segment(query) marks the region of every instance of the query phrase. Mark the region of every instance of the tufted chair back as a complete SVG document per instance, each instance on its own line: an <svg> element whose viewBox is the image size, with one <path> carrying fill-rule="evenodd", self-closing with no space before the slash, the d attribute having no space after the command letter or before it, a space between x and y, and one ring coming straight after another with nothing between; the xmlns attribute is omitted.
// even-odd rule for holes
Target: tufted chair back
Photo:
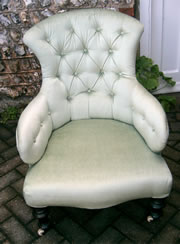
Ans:
<svg viewBox="0 0 180 244"><path fill-rule="evenodd" d="M122 122L132 123L132 109L133 90L137 84L135 77L135 61L137 46L138 42L143 30L143 26L133 18L118 12L108 10L94 9L76 10L66 13L55 15L43 21L36 25L27 32L24 37L24 41L33 51L38 58L42 68L43 81L40 93L46 96L54 130L70 120L97 118L105 118L121 120Z"/></svg>

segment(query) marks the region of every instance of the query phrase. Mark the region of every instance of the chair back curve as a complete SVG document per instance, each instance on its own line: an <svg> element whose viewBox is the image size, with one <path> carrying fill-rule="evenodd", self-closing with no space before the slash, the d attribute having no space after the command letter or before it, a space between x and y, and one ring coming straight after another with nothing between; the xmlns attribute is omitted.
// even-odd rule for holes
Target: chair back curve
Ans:
<svg viewBox="0 0 180 244"><path fill-rule="evenodd" d="M143 31L143 26L139 21L131 17L121 13L109 10L97 9L86 9L81 10L76 10L51 16L37 24L27 31L24 37L25 44L29 46L38 58L42 67L43 82L40 92L46 96L53 123L54 130L70 120L97 118L103 118L116 119L128 123L132 123L131 100L131 94L133 89L137 83L135 76L135 63L137 46L141 35Z"/></svg>

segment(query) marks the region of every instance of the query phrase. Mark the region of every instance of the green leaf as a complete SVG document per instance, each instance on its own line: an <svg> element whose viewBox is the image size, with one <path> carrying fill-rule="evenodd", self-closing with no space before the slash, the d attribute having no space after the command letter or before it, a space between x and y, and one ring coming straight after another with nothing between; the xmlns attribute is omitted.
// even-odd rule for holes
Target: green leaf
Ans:
<svg viewBox="0 0 180 244"><path fill-rule="evenodd" d="M176 82L171 79L173 78L164 76L164 79L169 85L174 86L175 86Z"/></svg>
<svg viewBox="0 0 180 244"><path fill-rule="evenodd" d="M146 86L149 91L152 91L156 89L159 85L159 83L157 79L151 78L147 80L146 83L147 83Z"/></svg>
<svg viewBox="0 0 180 244"><path fill-rule="evenodd" d="M151 60L150 58L143 56L139 56L141 57L137 57L136 62L136 75L137 79L147 90L151 92L157 89L159 85L160 76L167 84L168 85L173 86L177 83L170 77L165 76L163 72L159 70L159 68L157 64L153 64L152 58ZM175 106L176 102L175 98L170 96L162 95L163 96L159 96L158 98L162 105L165 110L166 111L170 111L171 108Z"/></svg>
<svg viewBox="0 0 180 244"><path fill-rule="evenodd" d="M169 103L166 101L161 101L161 104L165 111L168 112L170 111L170 107L171 107Z"/></svg>
<svg viewBox="0 0 180 244"><path fill-rule="evenodd" d="M159 72L159 68L158 65L153 65L151 68L151 72L158 78L160 76Z"/></svg>
<svg viewBox="0 0 180 244"><path fill-rule="evenodd" d="M166 112L168 112L173 108L175 107L176 103L176 98L173 96L165 95L161 95L157 97L163 107Z"/></svg>
<svg viewBox="0 0 180 244"><path fill-rule="evenodd" d="M157 79L151 78L147 78L147 80L145 76L145 78L141 76L139 74L137 75L137 79L148 91L152 91L156 89L159 85L159 81Z"/></svg>
<svg viewBox="0 0 180 244"><path fill-rule="evenodd" d="M160 101L163 100L164 100L172 104L173 105L177 104L176 103L176 98L174 96L164 95L159 95L158 98Z"/></svg>
<svg viewBox="0 0 180 244"><path fill-rule="evenodd" d="M142 57L138 57L136 60L136 71L141 71L141 72L146 70L150 71L149 70L153 63L152 64L152 60L144 56L140 56Z"/></svg>

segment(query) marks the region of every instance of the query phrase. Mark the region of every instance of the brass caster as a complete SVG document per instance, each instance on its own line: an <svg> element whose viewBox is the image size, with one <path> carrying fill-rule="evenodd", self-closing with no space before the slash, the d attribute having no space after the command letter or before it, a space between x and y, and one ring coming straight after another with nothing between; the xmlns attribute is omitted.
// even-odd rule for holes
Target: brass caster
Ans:
<svg viewBox="0 0 180 244"><path fill-rule="evenodd" d="M155 219L151 216L147 216L147 222L149 222L149 223L153 221Z"/></svg>
<svg viewBox="0 0 180 244"><path fill-rule="evenodd" d="M43 236L45 234L45 230L44 230L41 228L39 228L37 232L38 234L38 236Z"/></svg>

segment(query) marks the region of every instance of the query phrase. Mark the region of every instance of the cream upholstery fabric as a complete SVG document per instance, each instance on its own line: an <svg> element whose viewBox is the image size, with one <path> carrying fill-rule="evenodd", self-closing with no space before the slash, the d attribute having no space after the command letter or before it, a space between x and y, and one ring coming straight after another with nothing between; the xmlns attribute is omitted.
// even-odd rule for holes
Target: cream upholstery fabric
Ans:
<svg viewBox="0 0 180 244"><path fill-rule="evenodd" d="M168 137L168 128L165 114L159 102L138 83L135 76L135 68L136 50L143 28L139 21L122 13L99 9L85 9L72 11L47 18L27 31L24 37L24 42L31 48L38 58L41 64L43 77L42 87L38 95L26 108L20 118L17 129L17 146L22 160L30 165L36 164L29 171L26 177L25 190L25 199L29 205L41 205L46 204L55 205L59 204L92 207L109 206L130 199L149 196L156 197L162 197L169 194L171 182L170 175L165 163L158 153L164 148ZM76 129L75 125L82 125L78 120L86 120L90 123L90 119L99 119L97 130L100 126L100 120L106 128L105 119L110 119L108 126L116 120L119 126L118 138L114 137L114 141L111 146L108 141L111 135L100 139L104 144L102 148L98 145L94 149L93 142L86 145L86 156L90 157L83 165L78 155L71 156L73 152L69 146L68 156L61 159L59 155L67 153L63 140L67 140L67 145L72 142L69 133L67 139L62 139L58 142L59 135L67 128L74 129L74 139L81 150L82 142L75 139ZM72 158L74 162L66 163L68 167L75 169L68 171L80 176L80 181L73 186L73 180L67 171L63 169L66 165L65 161ZM132 143L127 136L126 140L122 131L123 126L136 135ZM102 182L89 188L94 179L97 183L96 172L100 173L100 167L102 171ZM102 200L87 201L93 194L102 196ZM103 161L103 148L109 152L109 160ZM116 144L122 142L121 131L124 142L123 150L119 150ZM135 140L140 141L138 149L131 147L136 144ZM137 156L136 149L139 153L141 148L145 154ZM91 175L87 176L89 166L92 170ZM127 186L127 181L131 182L132 188ZM133 126L124 125L120 122L128 123ZM87 134L93 140L89 130ZM96 135L94 135L94 143L96 143ZM80 186L82 179L86 181ZM143 144L142 136L147 145ZM86 142L86 135L82 135L84 139ZM110 199L105 198L110 193ZM111 167L108 177L107 171ZM159 184L155 190L155 183ZM107 177L107 190L105 181ZM77 194L77 200L73 197ZM55 184L54 191L52 184ZM80 134L77 138L81 139ZM54 193L58 194L56 198ZM73 187L77 186L77 190ZM66 126L62 127L69 122Z"/></svg>
<svg viewBox="0 0 180 244"><path fill-rule="evenodd" d="M43 154L48 142L50 136L52 131L52 122L50 114L50 112L48 112L48 106L46 98L43 94L40 93L28 106L24 111L22 114L18 123L18 129L17 127L16 137L17 147L19 151L21 157L24 161L25 162L30 163L28 164L38 161Z"/></svg>
<svg viewBox="0 0 180 244"><path fill-rule="evenodd" d="M168 135L168 129L165 115L161 107L154 97L149 94L137 81L135 77L135 61L137 44L143 29L142 25L135 19L123 14L117 12L98 9L92 9L90 10L84 10L74 11L53 16L41 22L33 27L25 34L24 39L25 43L33 50L39 59L42 67L43 78L43 82L40 94L45 96L44 103L46 103L52 120L52 128L55 129L72 120L94 118L103 118L116 119L128 123L133 124L144 138L151 150L158 152L164 148ZM39 121L33 123L35 132L33 130L34 139L24 137L24 133L29 131L29 124L23 121L24 115L20 120L17 132L18 148L24 161L31 164L37 162L42 156L45 149L45 144L41 144L39 133L43 136ZM39 109L33 100L33 110L37 115ZM30 114L28 106L25 113ZM31 143L31 152L29 152L29 147ZM23 126L23 130L19 129ZM46 141L48 137L46 134Z"/></svg>
<svg viewBox="0 0 180 244"><path fill-rule="evenodd" d="M147 197L157 197L159 198L168 196L171 187L172 179L171 174L165 162L161 156L150 151L142 138L136 130L130 125L115 120L93 119L88 120L83 120L73 121L54 131L50 140L46 151L42 159L36 164L29 169L24 186L24 194L27 204L34 207L51 206L70 206L90 208L102 208L111 206L126 201L138 198Z"/></svg>

